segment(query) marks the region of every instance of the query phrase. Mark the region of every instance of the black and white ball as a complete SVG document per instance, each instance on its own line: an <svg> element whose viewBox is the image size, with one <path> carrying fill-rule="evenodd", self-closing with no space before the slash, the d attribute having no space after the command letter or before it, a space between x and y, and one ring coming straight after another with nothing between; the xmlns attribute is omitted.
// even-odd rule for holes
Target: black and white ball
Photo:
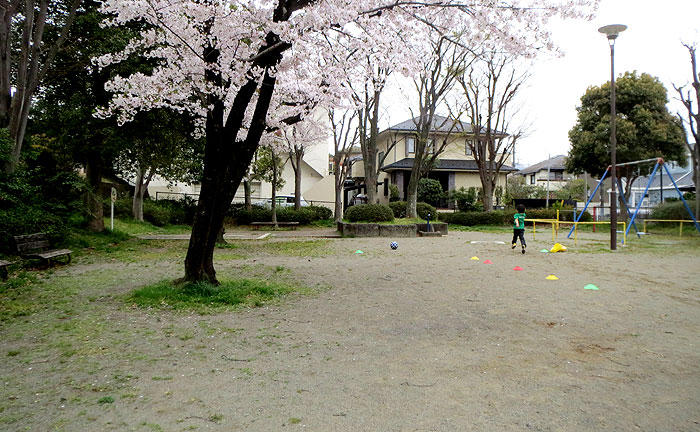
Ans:
<svg viewBox="0 0 700 432"><path fill-rule="evenodd" d="M398 247L398 243L394 241L395 242L391 242L390 246L392 250L396 250Z"/></svg>

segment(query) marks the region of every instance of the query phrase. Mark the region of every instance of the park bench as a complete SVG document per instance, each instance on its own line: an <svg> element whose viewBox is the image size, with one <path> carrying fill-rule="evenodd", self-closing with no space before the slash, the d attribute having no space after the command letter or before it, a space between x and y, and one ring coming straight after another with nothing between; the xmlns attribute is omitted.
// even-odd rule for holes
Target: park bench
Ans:
<svg viewBox="0 0 700 432"><path fill-rule="evenodd" d="M254 227L254 229L258 230L261 226L270 226L274 227L275 223L273 222L251 222L250 225ZM296 228L299 224L299 222L277 222L276 225L279 227L291 227L294 231Z"/></svg>
<svg viewBox="0 0 700 432"><path fill-rule="evenodd" d="M7 279L8 275L8 271L6 267L8 267L12 263L4 260L0 260L0 279L4 280Z"/></svg>
<svg viewBox="0 0 700 432"><path fill-rule="evenodd" d="M28 235L15 236L14 239L17 250L20 256L27 259L38 259L50 266L51 259L59 257L67 257L66 264L70 262L72 251L68 249L49 249L50 245L47 234L43 233L37 233Z"/></svg>

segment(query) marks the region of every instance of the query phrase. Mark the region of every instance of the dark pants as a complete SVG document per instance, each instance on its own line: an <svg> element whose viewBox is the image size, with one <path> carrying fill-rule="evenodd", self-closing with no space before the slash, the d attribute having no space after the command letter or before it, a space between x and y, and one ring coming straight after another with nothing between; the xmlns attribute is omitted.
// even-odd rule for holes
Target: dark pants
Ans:
<svg viewBox="0 0 700 432"><path fill-rule="evenodd" d="M520 240L522 247L526 247L526 243L524 235L524 229L514 229L513 231L513 235L512 244L516 244L518 238Z"/></svg>

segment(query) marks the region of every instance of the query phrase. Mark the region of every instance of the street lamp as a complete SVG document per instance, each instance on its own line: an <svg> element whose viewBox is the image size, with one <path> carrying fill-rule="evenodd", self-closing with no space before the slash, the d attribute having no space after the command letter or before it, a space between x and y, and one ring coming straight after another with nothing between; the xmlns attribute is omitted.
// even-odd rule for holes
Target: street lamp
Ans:
<svg viewBox="0 0 700 432"><path fill-rule="evenodd" d="M602 26L598 31L606 35L609 43L611 55L611 110L610 125L611 133L610 137L611 147L611 197L610 202L611 212L610 245L610 250L616 250L617 246L617 193L616 156L616 114L614 60L614 48L615 40L622 31L626 30L627 26L619 24Z"/></svg>

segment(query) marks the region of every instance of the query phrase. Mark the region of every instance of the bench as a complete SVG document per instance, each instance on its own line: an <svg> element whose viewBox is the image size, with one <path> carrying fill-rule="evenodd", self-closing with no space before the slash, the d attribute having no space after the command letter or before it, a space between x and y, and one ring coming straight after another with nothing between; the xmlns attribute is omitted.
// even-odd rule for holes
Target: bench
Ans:
<svg viewBox="0 0 700 432"><path fill-rule="evenodd" d="M299 222L277 222L276 224L273 222L251 222L250 225L254 227L255 230L257 230L262 226L270 226L274 227L276 225L279 227L291 227L294 231L299 224Z"/></svg>
<svg viewBox="0 0 700 432"><path fill-rule="evenodd" d="M0 260L0 279L5 280L7 279L8 275L8 271L6 267L7 267L12 264L11 262Z"/></svg>
<svg viewBox="0 0 700 432"><path fill-rule="evenodd" d="M35 233L35 234L16 236L14 238L15 244L18 252L23 258L32 259L40 259L48 265L50 265L52 259L59 257L67 257L66 264L70 263L72 251L68 249L48 249L50 245L47 234L43 233Z"/></svg>

